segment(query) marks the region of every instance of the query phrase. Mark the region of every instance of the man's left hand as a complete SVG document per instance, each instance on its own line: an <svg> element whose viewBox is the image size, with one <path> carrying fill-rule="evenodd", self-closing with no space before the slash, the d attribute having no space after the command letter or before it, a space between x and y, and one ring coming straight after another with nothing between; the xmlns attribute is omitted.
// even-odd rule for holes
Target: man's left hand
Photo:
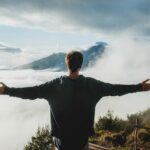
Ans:
<svg viewBox="0 0 150 150"><path fill-rule="evenodd" d="M141 83L143 88L143 91L149 91L150 89L150 83L147 82L150 80L150 79L148 79L146 80Z"/></svg>

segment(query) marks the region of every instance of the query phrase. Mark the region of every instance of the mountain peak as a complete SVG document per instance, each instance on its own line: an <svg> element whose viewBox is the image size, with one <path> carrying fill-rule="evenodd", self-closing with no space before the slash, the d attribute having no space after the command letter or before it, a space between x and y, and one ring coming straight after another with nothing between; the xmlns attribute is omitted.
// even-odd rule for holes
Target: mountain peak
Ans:
<svg viewBox="0 0 150 150"><path fill-rule="evenodd" d="M48 56L41 59L35 61L28 64L23 65L15 68L16 69L33 69L37 70L50 69L57 71L66 71L67 69L65 63L65 56L66 54L62 52L58 53L54 53ZM104 52L105 49L107 45L107 43L103 42L96 42L96 44L92 46L85 50L81 50L81 51L83 54L84 60L83 62L82 69L86 68L86 67L94 65L98 58L100 58Z"/></svg>

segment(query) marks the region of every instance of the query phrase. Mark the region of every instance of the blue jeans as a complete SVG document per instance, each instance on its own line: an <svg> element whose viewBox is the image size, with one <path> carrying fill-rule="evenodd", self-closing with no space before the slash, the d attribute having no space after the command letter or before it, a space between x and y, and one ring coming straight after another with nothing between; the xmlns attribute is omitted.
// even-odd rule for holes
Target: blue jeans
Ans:
<svg viewBox="0 0 150 150"><path fill-rule="evenodd" d="M55 150L88 150L88 138L82 139L81 138L78 142L78 139L62 139L54 137L53 139L55 146Z"/></svg>

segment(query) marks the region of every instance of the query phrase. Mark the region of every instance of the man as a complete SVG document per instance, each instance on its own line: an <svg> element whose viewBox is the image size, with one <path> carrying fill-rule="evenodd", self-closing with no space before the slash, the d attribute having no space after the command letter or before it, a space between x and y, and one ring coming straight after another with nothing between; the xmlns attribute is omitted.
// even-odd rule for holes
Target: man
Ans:
<svg viewBox="0 0 150 150"><path fill-rule="evenodd" d="M150 90L150 85L147 80L139 84L135 85L129 85L111 84L102 82L92 78L83 76L84 75L78 75L83 61L83 57L81 53L77 51L72 51L66 55L65 61L69 72L69 76L62 76L53 80L38 86L21 88L11 88L2 83L1 82L0 93L1 94L19 97L25 99L30 99L32 100L38 98L43 98L47 100L50 106L51 122L51 134L54 138L54 143L58 150L88 150L88 137L94 134L94 130L93 127L94 121L95 107L98 102L102 97L107 96L120 96L129 93L137 92L142 91L146 91Z"/></svg>

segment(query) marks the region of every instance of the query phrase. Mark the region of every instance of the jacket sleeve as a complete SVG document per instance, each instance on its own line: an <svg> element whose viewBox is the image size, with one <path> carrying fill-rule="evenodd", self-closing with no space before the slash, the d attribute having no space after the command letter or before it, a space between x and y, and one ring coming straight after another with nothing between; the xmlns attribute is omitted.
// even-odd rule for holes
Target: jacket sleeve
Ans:
<svg viewBox="0 0 150 150"><path fill-rule="evenodd" d="M28 87L20 88L16 88L12 87L12 88L6 86L5 88L4 95L7 95L21 98L26 99L30 99L32 100L38 98L43 98L47 99L53 92L54 88L53 86L53 82L51 81L49 82L47 82L38 86Z"/></svg>
<svg viewBox="0 0 150 150"><path fill-rule="evenodd" d="M106 83L92 78L89 79L90 83L90 90L93 91L94 94L92 94L96 96L94 97L101 98L105 96L120 96L130 93L138 92L143 91L142 86L141 84L131 85L115 84Z"/></svg>
<svg viewBox="0 0 150 150"><path fill-rule="evenodd" d="M133 93L143 91L142 86L141 84L131 85L114 84L106 83L99 81L98 82L98 86L97 84L98 88L98 92L102 97L105 96L121 96L129 93Z"/></svg>

